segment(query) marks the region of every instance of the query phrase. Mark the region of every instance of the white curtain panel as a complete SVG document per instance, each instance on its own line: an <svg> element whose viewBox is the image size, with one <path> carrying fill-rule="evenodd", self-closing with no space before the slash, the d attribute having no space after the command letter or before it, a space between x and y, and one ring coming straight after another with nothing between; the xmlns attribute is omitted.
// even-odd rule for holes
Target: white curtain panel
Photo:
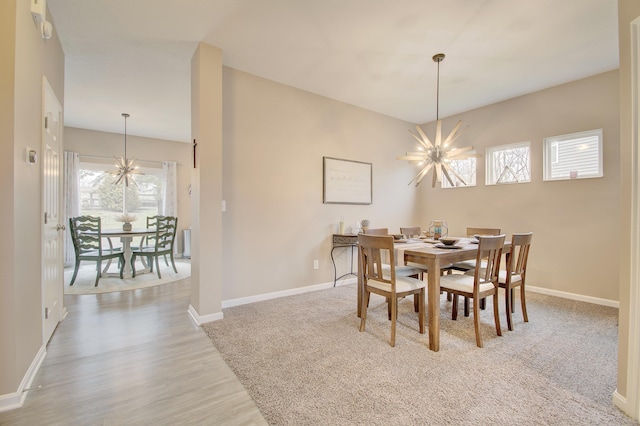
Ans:
<svg viewBox="0 0 640 426"><path fill-rule="evenodd" d="M162 214L165 216L177 216L177 181L176 162L165 162L162 163L163 167L163 209Z"/></svg>
<svg viewBox="0 0 640 426"><path fill-rule="evenodd" d="M64 223L67 228L64 234L64 265L72 265L75 261L75 255L69 229L69 218L81 215L80 214L79 172L79 154L75 152L65 151L64 154L64 210Z"/></svg>
<svg viewBox="0 0 640 426"><path fill-rule="evenodd" d="M177 181L176 162L170 162L166 161L162 163L163 167L163 210L162 214L165 216L177 216ZM174 254L178 254L178 243L174 247Z"/></svg>

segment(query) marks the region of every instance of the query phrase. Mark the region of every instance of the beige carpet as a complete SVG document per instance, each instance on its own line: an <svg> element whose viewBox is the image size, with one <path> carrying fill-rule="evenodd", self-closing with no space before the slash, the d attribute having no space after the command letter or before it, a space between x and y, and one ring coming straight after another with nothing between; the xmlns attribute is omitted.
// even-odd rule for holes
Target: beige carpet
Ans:
<svg viewBox="0 0 640 426"><path fill-rule="evenodd" d="M73 273L73 267L65 268L64 275L64 294L93 294L132 290L151 287L191 277L191 265L189 259L175 259L176 266L178 273L176 274L171 266L167 266L161 258L160 263L160 271L162 278L158 279L156 272L150 273L137 274L135 278L120 279L119 277L103 277L99 279L98 288L94 286L96 277L95 262L82 262L75 282L73 286L69 286ZM117 262L113 262L108 272L117 272ZM135 270L142 269L142 265L138 262Z"/></svg>
<svg viewBox="0 0 640 426"><path fill-rule="evenodd" d="M467 318L460 313L458 321L450 320L451 304L442 296L441 351L435 354L427 349L428 336L418 334L418 322L409 299L401 301L396 347L388 346L390 327L384 302L380 297L372 298L365 332L358 332L359 320L355 314L356 295L354 284L331 289L225 309L223 320L205 324L203 328L254 399L270 424L279 425L515 425L637 425L612 404L612 395L616 388L617 364L617 309L536 294L528 294L529 322L524 324L519 307L514 317L515 331L508 331L503 313L504 336L498 337L492 324L492 306L490 300L482 313L484 349L475 346L472 316Z"/></svg>

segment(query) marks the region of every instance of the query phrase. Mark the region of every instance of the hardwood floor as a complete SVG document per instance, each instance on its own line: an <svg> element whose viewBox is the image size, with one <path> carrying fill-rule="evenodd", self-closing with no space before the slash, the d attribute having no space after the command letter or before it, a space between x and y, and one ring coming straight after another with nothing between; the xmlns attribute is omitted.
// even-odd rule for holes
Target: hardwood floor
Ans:
<svg viewBox="0 0 640 426"><path fill-rule="evenodd" d="M135 424L174 425L262 425L266 423L258 408L202 330L191 321L187 313L190 292L188 279L156 287L131 291L93 295L65 296L65 302L69 315L58 327L47 348L47 355L32 386L43 386L30 392L23 408L0 414L0 425L131 425Z"/></svg>

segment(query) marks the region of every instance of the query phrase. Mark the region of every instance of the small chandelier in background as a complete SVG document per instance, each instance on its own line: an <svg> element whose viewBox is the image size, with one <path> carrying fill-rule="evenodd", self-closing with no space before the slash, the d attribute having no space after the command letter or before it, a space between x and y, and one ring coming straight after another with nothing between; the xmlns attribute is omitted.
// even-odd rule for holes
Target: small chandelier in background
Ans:
<svg viewBox="0 0 640 426"><path fill-rule="evenodd" d="M449 164L449 160L466 159L471 155L467 152L473 150L474 147L454 148L450 145L462 134L462 130L459 130L462 123L460 120L447 137L443 141L441 132L442 122L439 118L439 68L440 64L445 58L444 54L440 53L433 56L432 60L438 64L437 82L436 121L436 133L434 142L432 143L418 124L416 127L418 135L410 131L409 132L420 144L419 151L407 152L405 156L400 156L396 158L399 160L407 160L411 163L417 163L420 168L420 172L408 183L410 184L415 181L415 186L417 187L430 170L433 169L432 188L436 186L436 182L441 183L443 175L453 187L455 185L451 175L455 176L462 184L467 185L464 180Z"/></svg>
<svg viewBox="0 0 640 426"><path fill-rule="evenodd" d="M127 143L126 139L127 135L126 128L126 123L127 119L130 115L127 113L121 113L125 120L124 135L124 157L116 158L116 170L109 172L111 174L116 176L116 179L114 183L116 185L123 181L128 188L130 180L135 185L137 185L133 174L144 174L136 170L139 168L134 163L135 159L127 159Z"/></svg>

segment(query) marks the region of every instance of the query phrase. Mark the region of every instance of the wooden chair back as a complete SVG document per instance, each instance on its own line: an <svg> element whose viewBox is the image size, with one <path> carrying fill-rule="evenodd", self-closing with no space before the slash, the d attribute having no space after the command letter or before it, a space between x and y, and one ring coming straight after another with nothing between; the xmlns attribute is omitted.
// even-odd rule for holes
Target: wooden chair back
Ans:
<svg viewBox="0 0 640 426"><path fill-rule="evenodd" d="M364 288L364 296L361 303L361 317L360 332L365 331L367 311L371 292L387 298L388 317L391 322L390 346L395 346L396 325L398 310L398 299L412 294L417 296L417 303L414 295L414 309L418 311L420 332L424 335L426 322L425 307L425 282L408 276L396 276L394 245L394 236L376 235L358 234L358 243L361 269L360 278ZM383 264L383 258L387 257L389 264Z"/></svg>
<svg viewBox="0 0 640 426"><path fill-rule="evenodd" d="M421 227L417 226L419 227L400 227L400 233L410 238L411 237L418 236L418 237L422 235Z"/></svg>
<svg viewBox="0 0 640 426"><path fill-rule="evenodd" d="M532 232L527 233L512 233L511 250L507 258L507 265L506 267L507 271L511 271L511 274L519 274L523 277L526 272L526 269L530 247L532 239Z"/></svg>
<svg viewBox="0 0 640 426"><path fill-rule="evenodd" d="M475 268L474 277L474 295L477 295L480 284L492 282L496 288L498 287L499 273L503 248L505 240L505 234L495 236L480 236L476 265L487 265L482 268Z"/></svg>
<svg viewBox="0 0 640 426"><path fill-rule="evenodd" d="M483 235L496 236L501 234L501 229L499 228L481 228L467 227L466 232L467 237L472 237L475 235Z"/></svg>
<svg viewBox="0 0 640 426"><path fill-rule="evenodd" d="M359 234L358 239L361 265L363 265L363 284L366 286L368 280L372 279L381 282L390 284L391 293L395 293L395 282L396 278L395 271L395 261L393 236L377 235ZM383 274L383 259L386 257L390 261L386 265L390 265L389 274Z"/></svg>
<svg viewBox="0 0 640 426"><path fill-rule="evenodd" d="M370 228L364 231L364 233L368 235L388 236L388 228Z"/></svg>

